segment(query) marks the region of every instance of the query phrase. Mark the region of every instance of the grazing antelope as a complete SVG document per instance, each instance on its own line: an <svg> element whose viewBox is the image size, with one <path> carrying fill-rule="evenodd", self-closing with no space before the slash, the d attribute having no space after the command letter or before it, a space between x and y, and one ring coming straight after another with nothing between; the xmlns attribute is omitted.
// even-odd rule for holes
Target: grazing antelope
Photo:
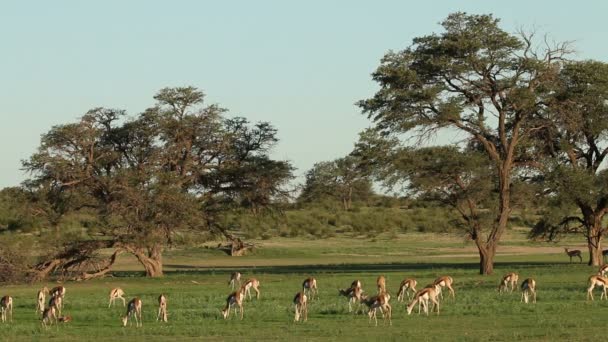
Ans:
<svg viewBox="0 0 608 342"><path fill-rule="evenodd" d="M598 275L605 276L606 273L608 273L608 264L604 264L606 265L601 266L598 272Z"/></svg>
<svg viewBox="0 0 608 342"><path fill-rule="evenodd" d="M341 289L339 290L339 294L344 296L347 297L348 301L349 308L349 312L352 312L352 304L355 303L361 303L363 290L359 287L351 287L345 290Z"/></svg>
<svg viewBox="0 0 608 342"><path fill-rule="evenodd" d="M533 303L536 303L536 284L535 280L531 278L526 278L523 282L521 286L522 293L522 297L521 301L525 302L527 304L529 300L529 296L532 295L533 299Z"/></svg>
<svg viewBox="0 0 608 342"><path fill-rule="evenodd" d="M518 282L518 274L516 273L510 272L512 273L507 273L502 279L499 285L498 290L500 294L504 291L506 292L508 289L510 283L511 291L512 292L513 292L515 287Z"/></svg>
<svg viewBox="0 0 608 342"><path fill-rule="evenodd" d="M234 290L236 286L237 281L238 283L239 288L241 285L241 273L239 272L233 272L228 283L229 286L231 286L231 289Z"/></svg>
<svg viewBox="0 0 608 342"><path fill-rule="evenodd" d="M433 286L426 287L420 290L415 294L413 299L407 306L407 312L410 316L415 305L418 304L418 312L420 315L420 306L422 305L427 316L429 315L428 305L430 300L433 304L433 307L431 308L431 312L436 308L437 315L439 315L439 305L438 296L441 289L441 285L435 285Z"/></svg>
<svg viewBox="0 0 608 342"><path fill-rule="evenodd" d="M116 299L120 298L123 302L123 308L126 304L126 301L124 297L123 297L125 293L124 292L121 288L113 288L109 293L109 304L108 308L110 308L114 303Z"/></svg>
<svg viewBox="0 0 608 342"><path fill-rule="evenodd" d="M381 293L371 297L364 296L362 299L363 303L369 308L368 315L369 319L368 322L371 323L371 319L373 318L377 327L377 317L376 315L379 308L383 315L384 324L388 318L389 325L392 325L392 308L389 303L390 299L390 295L387 293Z"/></svg>
<svg viewBox="0 0 608 342"><path fill-rule="evenodd" d="M46 296L46 294L49 294L49 291L47 287L44 287L38 291L37 296L37 300L36 313L43 313L45 308Z"/></svg>
<svg viewBox="0 0 608 342"><path fill-rule="evenodd" d="M49 306L48 308L44 309L42 316L42 324L45 328L49 325L53 323L54 319L56 324L58 321L56 312L56 308L53 306Z"/></svg>
<svg viewBox="0 0 608 342"><path fill-rule="evenodd" d="M5 296L0 299L0 312L1 320L3 323L7 321L7 316L10 316L10 322L14 321L13 320L12 316L13 306L13 301L12 297L8 296Z"/></svg>
<svg viewBox="0 0 608 342"><path fill-rule="evenodd" d="M377 286L378 292L379 294L387 292L386 291L386 278L382 275L380 275L377 279Z"/></svg>
<svg viewBox="0 0 608 342"><path fill-rule="evenodd" d="M436 279L435 280L432 284L433 285L438 285L443 288L443 287L447 287L449 290L452 297L455 298L455 293L453 288L452 287L453 282L453 278L449 276L443 276ZM441 299L443 299L442 290L437 293L440 295Z"/></svg>
<svg viewBox="0 0 608 342"><path fill-rule="evenodd" d="M226 302L226 307L222 310L222 314L224 319L228 319L230 312L230 308L234 306L234 312L236 317L237 311L237 306L240 312L240 319L243 320L243 300L245 296L244 291L244 286L237 291L232 293L227 297Z"/></svg>
<svg viewBox="0 0 608 342"><path fill-rule="evenodd" d="M294 322L298 322L302 317L304 322L308 321L307 320L307 296L303 293L305 292L298 292L295 297L294 296L293 302L295 306L295 313Z"/></svg>
<svg viewBox="0 0 608 342"><path fill-rule="evenodd" d="M128 302L127 306L127 310L126 315L122 317L122 321L123 327L126 327L127 323L132 316L136 322L136 327L143 326L142 313L141 314L142 308L142 302L140 298L136 297ZM129 325L132 326L132 319Z"/></svg>
<svg viewBox="0 0 608 342"><path fill-rule="evenodd" d="M593 289L597 286L603 287L602 288L602 293L600 299L600 300L604 298L608 299L607 295L608 279L602 276L597 275L593 275L589 277L589 287L587 291L587 299L588 301L590 297L593 301L594 300L593 295Z"/></svg>
<svg viewBox="0 0 608 342"><path fill-rule="evenodd" d="M258 280L254 278L250 278L252 279L249 279L242 285L240 290L239 291L239 292L243 291L243 295L247 295L251 300L251 295L250 291L253 287L253 289L256 293L256 299L259 299L260 295L260 293L259 288L260 284Z"/></svg>
<svg viewBox="0 0 608 342"><path fill-rule="evenodd" d="M581 252L580 250L570 250L567 248L565 248L565 253L569 256L570 260L570 264L572 262L572 258L574 257L578 257L580 261L578 262L582 263L582 259Z"/></svg>
<svg viewBox="0 0 608 342"><path fill-rule="evenodd" d="M162 322L167 322L168 320L167 307L167 299L165 295L161 294L158 298L159 305L159 309L157 317L157 321L162 320Z"/></svg>
<svg viewBox="0 0 608 342"><path fill-rule="evenodd" d="M61 314L63 306L63 297L59 296L54 296L50 298L49 303L49 307L55 307L56 312L60 317L61 315Z"/></svg>
<svg viewBox="0 0 608 342"><path fill-rule="evenodd" d="M318 293L317 282L315 278L311 277L310 277L306 279L305 279L302 284L302 291L305 295L307 291L309 295L311 300L313 300L316 294L318 300Z"/></svg>
<svg viewBox="0 0 608 342"><path fill-rule="evenodd" d="M403 301L405 295L407 294L408 300L410 297L410 293L415 294L417 290L416 289L417 282L414 278L410 278L402 281L399 288L397 296L398 301L401 302Z"/></svg>

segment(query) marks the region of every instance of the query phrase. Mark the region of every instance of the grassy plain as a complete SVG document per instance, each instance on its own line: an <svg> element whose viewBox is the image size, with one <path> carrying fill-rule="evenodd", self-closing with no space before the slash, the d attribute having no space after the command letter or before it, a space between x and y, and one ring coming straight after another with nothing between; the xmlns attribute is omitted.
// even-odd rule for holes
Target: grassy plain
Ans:
<svg viewBox="0 0 608 342"><path fill-rule="evenodd" d="M561 246L582 247L579 240L564 241L558 245L535 244L526 240L523 232L511 231L501 249L494 275L485 277L477 275L477 258L474 247L461 239L446 235L416 234L349 239L335 238L321 240L279 239L257 242L262 246L251 256L230 258L212 249L203 248L168 251L165 257L167 275L160 279L141 278L136 262L128 257L122 257L114 277L79 283L67 282L65 313L73 316L74 322L47 329L41 327L39 318L34 314L36 291L42 284L2 286L0 294L11 294L15 299L14 323L0 325L2 340L173 340L304 340L308 341L323 340L425 340L484 341L491 340L580 341L605 339L608 313L608 301L600 301L598 289L594 303L585 299L588 276L596 272L596 268L580 264L569 264ZM369 326L366 314L349 314L345 297L339 297L337 289L347 287L353 279L360 279L366 292L375 293L375 278L381 274L386 275L388 288L395 298L399 282L406 277L415 277L422 286L440 275L449 274L455 279L456 299L442 302L440 316L407 315L402 304L393 299L393 326ZM247 277L255 276L261 283L262 299L245 302L245 320L223 320L219 313L230 290L227 286L229 272L239 270ZM125 313L122 305L108 309L107 296L110 288L121 286L129 297L140 296L143 302L144 328L121 327L120 316ZM500 276L509 271L519 272L521 278L534 277L538 284L538 304L520 304L520 293L498 295L496 289ZM316 276L320 289L320 300L310 303L308 323L293 323L293 308L291 301L306 276ZM157 297L163 291L169 298L169 324L156 323Z"/></svg>

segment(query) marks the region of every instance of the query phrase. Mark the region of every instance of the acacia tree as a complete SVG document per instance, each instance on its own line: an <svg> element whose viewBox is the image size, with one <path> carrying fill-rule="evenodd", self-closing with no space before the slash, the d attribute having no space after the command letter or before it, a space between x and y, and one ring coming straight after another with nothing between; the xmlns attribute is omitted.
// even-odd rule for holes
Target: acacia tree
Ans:
<svg viewBox="0 0 608 342"><path fill-rule="evenodd" d="M559 81L551 103L553 130L541 136L548 143L545 147L551 159L545 172L544 184L551 192L549 207L551 211L536 227L532 235L547 234L554 238L558 232L580 232L585 236L590 254L589 265L601 265L603 260L601 243L608 227L603 226L603 220L608 210L608 172L605 168L604 162L608 153L608 64L596 61L568 62L559 74Z"/></svg>
<svg viewBox="0 0 608 342"><path fill-rule="evenodd" d="M377 129L388 134L397 134L419 132L420 137L426 137L443 129L452 129L463 133L483 147L484 152L492 162L495 171L493 176L497 184L497 214L487 234L480 238L480 251L483 274L491 274L497 246L506 228L512 210L511 201L513 175L517 168L534 165L534 150L528 142L535 133L546 128L546 104L544 100L551 85L555 82L562 59L568 53L566 44L546 48L540 53L529 35L517 36L506 32L498 26L498 20L489 15L468 15L464 13L453 13L442 23L443 33L414 38L412 46L402 51L387 53L372 78L381 86L373 98L358 102L360 107L375 123Z"/></svg>
<svg viewBox="0 0 608 342"><path fill-rule="evenodd" d="M340 201L344 210L351 210L353 199L357 199L366 198L373 194L371 182L364 166L357 157L350 155L348 156L331 161L316 163L306 174L306 180L302 191L299 197L299 201L304 202L313 202L323 198L333 198Z"/></svg>
<svg viewBox="0 0 608 342"><path fill-rule="evenodd" d="M243 196L257 191L263 194L250 201L269 206L268 198L279 192L281 187L291 176L292 167L287 162L271 160L268 156L269 149L277 142L275 129L267 123L260 123L252 127L243 118L227 119L222 116L225 110L214 105L202 106L204 94L195 88L163 88L155 97L157 104L134 119L124 121L124 111L97 108L89 112L77 123L57 126L43 136L39 151L24 164L35 176L31 183L43 184L59 193L79 193L78 199L70 208L75 210L85 207L95 210L102 228L97 231L103 238L81 241L64 250L53 262L45 262L39 267L40 273L47 273L61 265L82 259L101 248L112 248L133 254L143 266L148 276L162 276L162 251L171 242L174 232L186 229L218 232L233 237L218 225L216 217L242 201ZM263 164L269 174L260 174L256 167ZM89 251L82 257L73 258L79 249ZM262 182L265 187L255 189ZM89 248L77 248L84 244Z"/></svg>

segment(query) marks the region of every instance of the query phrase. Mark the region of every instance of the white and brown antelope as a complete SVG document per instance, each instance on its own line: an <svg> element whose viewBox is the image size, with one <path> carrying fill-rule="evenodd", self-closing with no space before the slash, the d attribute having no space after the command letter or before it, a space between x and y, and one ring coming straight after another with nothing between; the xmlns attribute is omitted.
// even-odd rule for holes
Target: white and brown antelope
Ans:
<svg viewBox="0 0 608 342"><path fill-rule="evenodd" d="M415 294L413 299L407 306L407 312L410 316L415 305L418 304L418 312L420 315L420 307L422 306L427 316L429 315L429 301L433 303L433 307L431 308L431 312L436 308L437 315L439 315L439 305L438 296L441 289L441 285L431 285L420 290Z"/></svg>
<svg viewBox="0 0 608 342"><path fill-rule="evenodd" d="M377 320L377 310L379 309L383 315L384 325L388 319L390 325L392 325L392 308L389 303L390 299L390 295L387 293L381 293L371 297L363 296L362 299L363 303L369 308L368 312L369 322L370 324L373 317L376 326L378 325Z"/></svg>
<svg viewBox="0 0 608 342"><path fill-rule="evenodd" d="M314 277L310 277L306 279L305 279L302 284L302 292L306 295L307 291L311 301L315 299L315 294L318 300L318 291L317 282L315 278Z"/></svg>
<svg viewBox="0 0 608 342"><path fill-rule="evenodd" d="M509 284L511 288L511 290L509 291L513 292L515 287L518 282L518 278L519 278L518 274L513 272L511 272L504 275L498 287L498 291L499 293L506 292L509 288Z"/></svg>
<svg viewBox="0 0 608 342"><path fill-rule="evenodd" d="M243 285L239 290L232 293L227 297L226 301L226 305L222 311L222 315L224 319L228 319L230 314L230 310L233 306L234 308L235 317L237 314L237 306L240 312L240 318L242 321L244 312L243 311L243 302L245 295L244 290L245 292L245 288Z"/></svg>
<svg viewBox="0 0 608 342"><path fill-rule="evenodd" d="M532 296L533 302L534 303L536 303L536 282L533 278L528 278L523 281L523 282L521 286L522 294L521 301L525 302L527 304L529 301L529 297Z"/></svg>
<svg viewBox="0 0 608 342"><path fill-rule="evenodd" d="M45 308L46 296L48 293L49 295L49 290L46 286L44 287L38 291L37 296L37 300L36 313L43 313Z"/></svg>
<svg viewBox="0 0 608 342"><path fill-rule="evenodd" d="M168 322L167 305L167 299L165 295L161 294L158 298L159 305L159 309L157 317L157 321L161 320L163 322Z"/></svg>
<svg viewBox="0 0 608 342"><path fill-rule="evenodd" d="M602 293L600 299L600 300L604 298L608 299L607 294L608 282L608 278L598 275L591 275L588 280L589 283L589 287L587 291L587 300L592 299L590 300L594 300L593 293L592 294L593 290L596 286L598 286L602 288Z"/></svg>
<svg viewBox="0 0 608 342"><path fill-rule="evenodd" d="M44 310L42 314L42 325L45 327L53 323L53 319L57 324L58 320L55 306L50 306Z"/></svg>
<svg viewBox="0 0 608 342"><path fill-rule="evenodd" d="M13 301L12 297L8 296L5 296L0 299L0 312L1 320L3 323L7 321L7 319L10 315L10 322L14 321L13 320L12 316L13 317L12 313L13 309Z"/></svg>
<svg viewBox="0 0 608 342"><path fill-rule="evenodd" d="M376 284L377 283L378 294L385 293L386 291L386 280L385 276L381 275L377 278Z"/></svg>
<svg viewBox="0 0 608 342"><path fill-rule="evenodd" d="M452 288L453 282L453 278L449 276L442 276L438 278L432 283L433 286L438 285L442 288L447 287L452 297L455 298L455 293L453 287ZM443 298L442 291L437 292L443 300Z"/></svg>
<svg viewBox="0 0 608 342"><path fill-rule="evenodd" d="M242 286L241 285L241 273L239 272L233 272L228 283L229 286L234 290L238 282L238 287Z"/></svg>
<svg viewBox="0 0 608 342"><path fill-rule="evenodd" d="M125 327L131 318L130 323L131 327L134 318L136 322L136 327L143 326L142 313L142 302L140 298L136 297L128 302L127 306L127 310L126 315L122 317L122 321L123 327Z"/></svg>
<svg viewBox="0 0 608 342"><path fill-rule="evenodd" d="M410 297L410 292L415 295L417 282L416 280L412 278L407 278L409 279L404 279L400 284L397 296L397 300L401 303L404 299L404 297L406 294L409 300Z"/></svg>
<svg viewBox="0 0 608 342"><path fill-rule="evenodd" d="M49 301L49 307L54 307L57 315L60 316L61 316L61 314L63 306L63 297L59 296L52 296Z"/></svg>
<svg viewBox="0 0 608 342"><path fill-rule="evenodd" d="M574 257L578 257L579 258L579 262L582 263L582 258L581 251L579 250L570 250L567 248L565 248L565 253L569 256L570 260L570 264L572 262L572 258Z"/></svg>
<svg viewBox="0 0 608 342"><path fill-rule="evenodd" d="M347 297L348 301L349 308L349 312L352 312L352 304L356 303L360 304L362 300L362 295L363 291L361 287L351 287L345 290L341 289L339 289L339 294L344 296Z"/></svg>
<svg viewBox="0 0 608 342"><path fill-rule="evenodd" d="M256 293L256 299L259 299L260 295L260 293L259 288L260 284L258 280L254 278L250 278L243 284L239 290L240 293L242 291L244 296L248 296L250 300L251 299L251 295L250 290L253 289Z"/></svg>
<svg viewBox="0 0 608 342"><path fill-rule="evenodd" d="M303 293L305 292L298 292L295 297L294 296L293 302L295 306L295 313L294 322L298 322L302 318L303 322L307 322L307 296Z"/></svg>
<svg viewBox="0 0 608 342"><path fill-rule="evenodd" d="M62 286L58 286L53 288L49 291L51 297L59 296L63 298L64 297L66 292L66 288Z"/></svg>
<svg viewBox="0 0 608 342"><path fill-rule="evenodd" d="M608 271L608 264L604 264L606 265L601 266L598 272L598 275L605 276Z"/></svg>
<svg viewBox="0 0 608 342"><path fill-rule="evenodd" d="M124 291L120 288L113 288L109 293L109 304L108 308L109 308L114 304L115 300L119 298L121 299L123 303L123 308L126 304L126 300L123 296L125 295Z"/></svg>

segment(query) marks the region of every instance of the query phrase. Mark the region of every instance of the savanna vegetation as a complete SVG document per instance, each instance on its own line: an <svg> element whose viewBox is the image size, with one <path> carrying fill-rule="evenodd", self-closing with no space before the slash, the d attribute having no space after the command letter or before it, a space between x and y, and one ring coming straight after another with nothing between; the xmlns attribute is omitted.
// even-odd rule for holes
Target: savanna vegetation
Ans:
<svg viewBox="0 0 608 342"><path fill-rule="evenodd" d="M397 336L431 340L457 336L464 340L560 339L599 338L602 328L588 321L605 310L603 303L584 301L586 277L604 263L602 244L607 231L608 183L605 160L608 153L608 63L574 59L569 43L549 44L532 32L506 32L494 16L453 13L442 22L441 31L416 38L401 51L388 51L372 75L379 90L357 103L372 125L360 134L350 154L315 164L300 181L290 161L273 159L272 148L279 143L277 129L269 122L252 123L215 104L206 104L204 93L195 87L162 88L153 96L155 103L138 114L110 108L93 108L75 121L54 126L42 135L38 149L22 163L29 178L21 185L0 190L0 279L15 298L15 324L6 327L5 336L42 335L75 339L82 336L110 339L129 336L234 339L303 337L308 340L317 338L374 339ZM371 294L376 275L387 274L392 292L405 276L415 276L421 285L447 273L456 278L457 300L444 302L440 317L407 317L400 305L394 304L394 327L370 330L363 316L349 314L337 291L359 277ZM75 318L73 324L42 331L33 312L34 288L43 282L71 281L66 307ZM225 300L227 275L235 269L262 280L262 300L246 303L246 321L222 320L218 311ZM117 285L145 300L144 330L119 329L118 310L104 308L107 291ZM496 295L497 278L508 270L538 279L539 305L520 306L518 294ZM290 302L306 275L316 275L321 287L321 299L311 304L309 322L303 326L290 323ZM170 324L153 324L153 302L160 291L169 294ZM566 265L561 247L586 245L587 265Z"/></svg>

